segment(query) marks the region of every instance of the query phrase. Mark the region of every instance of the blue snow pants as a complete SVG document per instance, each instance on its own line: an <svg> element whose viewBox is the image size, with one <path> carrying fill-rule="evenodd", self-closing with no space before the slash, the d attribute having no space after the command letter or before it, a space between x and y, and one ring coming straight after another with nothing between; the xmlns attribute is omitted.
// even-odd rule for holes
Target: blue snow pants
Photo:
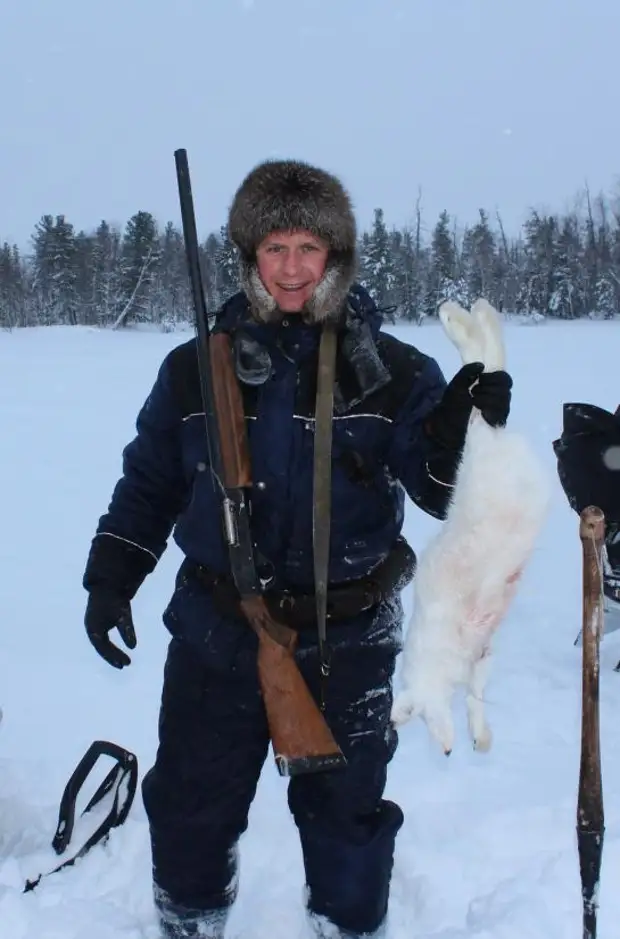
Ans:
<svg viewBox="0 0 620 939"><path fill-rule="evenodd" d="M255 636L244 624L245 635L234 655L219 655L215 629L205 654L179 637L171 640L165 665L156 760L143 779L142 792L150 827L155 896L175 910L207 911L229 907L236 897L237 842L248 826L248 814L269 748L268 729L256 672ZM304 862L309 912L355 934L374 932L386 917L396 835L404 820L400 807L383 797L388 765L397 747L397 736L390 722L394 663L401 645L402 608L398 597L371 613L332 628L329 634L333 654L332 671L326 687L326 720L349 762L344 769L292 778L288 786L288 803L299 832ZM300 634L298 665L317 701L320 691L315 631Z"/></svg>

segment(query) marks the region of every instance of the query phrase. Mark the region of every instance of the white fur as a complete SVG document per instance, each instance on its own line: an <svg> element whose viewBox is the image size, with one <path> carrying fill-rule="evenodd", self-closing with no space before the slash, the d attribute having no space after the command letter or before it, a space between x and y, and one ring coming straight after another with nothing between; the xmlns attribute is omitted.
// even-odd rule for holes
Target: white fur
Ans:
<svg viewBox="0 0 620 939"><path fill-rule="evenodd" d="M476 410L470 422L446 520L421 555L414 583L414 607L403 650L402 689L395 699L391 718L397 726L418 715L425 721L429 731L447 754L453 749L452 697L458 686L465 686L469 729L475 749L488 750L492 735L485 718L483 696L491 653L491 638L507 611L545 519L549 496L548 479L525 436L505 428L491 428ZM477 301L470 313L453 303L443 304L439 314L445 331L458 348L464 363L480 360L488 371L504 368L505 354L499 314L485 301Z"/></svg>

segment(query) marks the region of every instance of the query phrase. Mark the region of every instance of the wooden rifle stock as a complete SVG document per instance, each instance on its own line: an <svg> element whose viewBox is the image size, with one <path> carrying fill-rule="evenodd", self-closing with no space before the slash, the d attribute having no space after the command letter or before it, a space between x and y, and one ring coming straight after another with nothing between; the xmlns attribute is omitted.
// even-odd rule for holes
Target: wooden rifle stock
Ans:
<svg viewBox="0 0 620 939"><path fill-rule="evenodd" d="M228 547L233 578L240 597L241 609L258 638L258 672L277 769L283 777L341 768L347 762L300 672L294 657L297 638L296 632L273 618L266 605L254 561L247 493L252 484L251 467L243 402L234 366L230 337L225 333L210 334L199 261L198 244L186 150L174 151L188 268L196 318L198 358L201 390L204 405L211 474L221 496L224 533Z"/></svg>

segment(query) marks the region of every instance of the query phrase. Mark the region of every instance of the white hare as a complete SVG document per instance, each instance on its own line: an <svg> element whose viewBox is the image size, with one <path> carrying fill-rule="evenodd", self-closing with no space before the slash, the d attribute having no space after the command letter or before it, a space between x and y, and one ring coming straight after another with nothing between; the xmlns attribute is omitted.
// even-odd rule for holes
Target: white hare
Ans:
<svg viewBox="0 0 620 939"><path fill-rule="evenodd" d="M524 435L505 428L491 428L474 408L446 519L440 530L421 554L414 582L414 606L403 649L402 688L393 705L392 720L398 726L419 715L447 754L453 747L452 697L458 686L465 686L469 730L475 749L488 750L492 736L485 718L483 698L494 631L505 615L546 517L550 489L547 476ZM439 314L443 327L460 352L463 364L475 361L484 362L486 372L502 369L506 360L499 313L484 300L478 300L469 312L453 302L442 304Z"/></svg>

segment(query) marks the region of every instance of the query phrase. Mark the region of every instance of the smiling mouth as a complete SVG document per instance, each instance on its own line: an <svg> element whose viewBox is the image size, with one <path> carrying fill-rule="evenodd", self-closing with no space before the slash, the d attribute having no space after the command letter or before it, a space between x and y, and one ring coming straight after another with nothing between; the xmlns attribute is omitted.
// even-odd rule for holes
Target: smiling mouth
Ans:
<svg viewBox="0 0 620 939"><path fill-rule="evenodd" d="M302 289L307 286L304 282L300 284L292 284L294 285L286 284L279 284L280 289L289 292L296 292Z"/></svg>

